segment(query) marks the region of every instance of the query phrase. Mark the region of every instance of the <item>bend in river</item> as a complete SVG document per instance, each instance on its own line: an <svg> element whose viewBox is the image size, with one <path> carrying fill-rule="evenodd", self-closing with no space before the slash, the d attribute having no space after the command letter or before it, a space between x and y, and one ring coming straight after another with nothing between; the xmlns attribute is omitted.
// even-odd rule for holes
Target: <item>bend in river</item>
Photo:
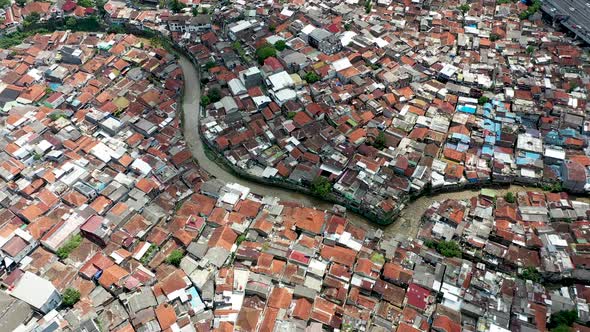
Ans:
<svg viewBox="0 0 590 332"><path fill-rule="evenodd" d="M254 193L276 197L284 201L298 202L306 206L313 207L323 210L331 210L333 204L304 194L281 188L262 184L241 178L221 167L213 161L206 155L204 146L199 133L199 122L200 82L199 73L188 58L180 56L179 63L182 68L185 84L183 103L184 121L184 136L188 147L201 168L214 177L226 183L237 183L251 188ZM480 190L467 189L459 192L442 192L438 194L427 196L423 196L409 203L403 210L398 220L391 225L382 228L387 235L401 234L413 238L417 233L421 217L425 210L435 201L441 201L449 198L458 199L467 199L477 195ZM497 195L501 196L510 191L514 192L523 191L543 191L539 188L513 185L496 190ZM364 228L377 226L358 214L347 212L348 219L355 224ZM589 201L588 197L581 200Z"/></svg>

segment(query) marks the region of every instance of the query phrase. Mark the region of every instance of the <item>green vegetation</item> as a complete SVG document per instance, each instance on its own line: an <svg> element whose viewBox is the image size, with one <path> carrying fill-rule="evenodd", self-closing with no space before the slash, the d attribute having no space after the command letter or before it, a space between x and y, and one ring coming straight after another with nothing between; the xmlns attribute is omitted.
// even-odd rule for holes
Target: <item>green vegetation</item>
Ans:
<svg viewBox="0 0 590 332"><path fill-rule="evenodd" d="M170 0L168 3L168 7L171 11L175 13L179 13L185 6L183 3L178 0Z"/></svg>
<svg viewBox="0 0 590 332"><path fill-rule="evenodd" d="M484 96L483 96L478 99L478 103L479 105L483 105L488 102L489 102L490 99L488 97Z"/></svg>
<svg viewBox="0 0 590 332"><path fill-rule="evenodd" d="M311 186L311 193L319 197L324 197L328 195L331 191L332 189L332 185L329 180L325 177L321 176L318 176L312 181Z"/></svg>
<svg viewBox="0 0 590 332"><path fill-rule="evenodd" d="M32 12L24 18L23 23L23 25L25 28L35 24L38 23L41 17L41 15L40 14L36 12Z"/></svg>
<svg viewBox="0 0 590 332"><path fill-rule="evenodd" d="M372 0L366 0L364 4L366 14L367 14L371 13L372 9Z"/></svg>
<svg viewBox="0 0 590 332"><path fill-rule="evenodd" d="M504 196L505 201L509 203L514 203L516 202L516 198L514 194L515 193L509 192Z"/></svg>
<svg viewBox="0 0 590 332"><path fill-rule="evenodd" d="M58 112L54 112L49 115L49 118L53 121L55 121L61 118L66 118L66 115L64 113Z"/></svg>
<svg viewBox="0 0 590 332"><path fill-rule="evenodd" d="M513 3L519 0L497 0L497 2L495 2L499 5L502 4Z"/></svg>
<svg viewBox="0 0 590 332"><path fill-rule="evenodd" d="M237 52L240 57L243 58L244 58L246 54L240 42L238 41L236 41L232 43L232 49Z"/></svg>
<svg viewBox="0 0 590 332"><path fill-rule="evenodd" d="M530 266L530 267L525 268L521 274L519 276L521 279L530 280L538 284L541 280L541 276L538 270L534 267Z"/></svg>
<svg viewBox="0 0 590 332"><path fill-rule="evenodd" d="M167 263L174 266L179 267L181 261L183 257L184 256L182 251L178 249L174 249L166 259L166 263Z"/></svg>
<svg viewBox="0 0 590 332"><path fill-rule="evenodd" d="M206 62L205 66L207 70L208 70L216 66L216 62L212 60L211 60L207 62Z"/></svg>
<svg viewBox="0 0 590 332"><path fill-rule="evenodd" d="M62 303L67 307L71 307L77 303L79 301L80 297L80 292L77 290L73 288L66 288L64 292L62 298Z"/></svg>
<svg viewBox="0 0 590 332"><path fill-rule="evenodd" d="M445 240L438 242L436 250L442 255L446 257L461 257L461 249L458 243L454 241L443 241Z"/></svg>
<svg viewBox="0 0 590 332"><path fill-rule="evenodd" d="M200 13L199 12L197 7L193 7L191 10L191 11L192 16L196 16Z"/></svg>
<svg viewBox="0 0 590 332"><path fill-rule="evenodd" d="M28 0L15 0L16 4L21 7L24 7L26 5L27 1Z"/></svg>
<svg viewBox="0 0 590 332"><path fill-rule="evenodd" d="M492 33L490 36L490 41L494 42L500 39L500 36L496 34Z"/></svg>
<svg viewBox="0 0 590 332"><path fill-rule="evenodd" d="M67 258L71 252L75 249L80 245L82 241L82 237L80 234L76 234L71 238L61 247L57 250L57 256L61 259L63 260Z"/></svg>
<svg viewBox="0 0 590 332"><path fill-rule="evenodd" d="M382 265L385 263L385 258L383 254L378 252L372 252L374 253L370 256L370 260L373 262L377 264Z"/></svg>
<svg viewBox="0 0 590 332"><path fill-rule="evenodd" d="M80 6L88 8L90 7L94 7L94 4L92 0L78 0L77 3Z"/></svg>
<svg viewBox="0 0 590 332"><path fill-rule="evenodd" d="M146 252L142 257L140 260L140 261L143 265L147 265L154 255L159 249L159 248L157 245L153 244L152 243Z"/></svg>
<svg viewBox="0 0 590 332"><path fill-rule="evenodd" d="M373 143L373 146L377 149L382 150L386 145L386 140L385 135L383 131L380 131Z"/></svg>
<svg viewBox="0 0 590 332"><path fill-rule="evenodd" d="M560 325L554 328L550 329L551 332L570 332L573 330L568 326L564 325Z"/></svg>
<svg viewBox="0 0 590 332"><path fill-rule="evenodd" d="M49 32L46 30L39 30L35 31L21 31L15 32L11 34L0 37L0 49L7 49L13 46L21 44L23 40L37 33L44 33Z"/></svg>
<svg viewBox="0 0 590 332"><path fill-rule="evenodd" d="M279 40L274 44L274 48L279 52L284 50L287 46L285 41L283 40Z"/></svg>
<svg viewBox="0 0 590 332"><path fill-rule="evenodd" d="M552 332L555 331L561 332L562 331L571 331L570 327L571 327L578 318L577 310L565 310L563 311L559 311L552 314L551 315L549 322L547 326Z"/></svg>
<svg viewBox="0 0 590 332"><path fill-rule="evenodd" d="M569 84L568 93L569 93L573 92L577 87L578 89L578 83L574 82L572 82Z"/></svg>
<svg viewBox="0 0 590 332"><path fill-rule="evenodd" d="M0 0L0 8L3 8L9 6L11 3L11 1L9 0Z"/></svg>
<svg viewBox="0 0 590 332"><path fill-rule="evenodd" d="M528 47L527 45L526 52L526 53L530 55L534 53L535 49L535 47L531 45L529 45Z"/></svg>
<svg viewBox="0 0 590 332"><path fill-rule="evenodd" d="M276 25L272 23L270 24L269 25L269 31L274 32L276 29Z"/></svg>
<svg viewBox="0 0 590 332"><path fill-rule="evenodd" d="M245 234L241 234L237 237L236 242L236 246L240 246L241 243L246 240L246 236Z"/></svg>
<svg viewBox="0 0 590 332"><path fill-rule="evenodd" d="M541 188L545 191L549 191L555 193L561 192L563 191L562 186L560 182L555 182L551 184L544 184Z"/></svg>
<svg viewBox="0 0 590 332"><path fill-rule="evenodd" d="M73 17L69 17L66 21L66 25L69 29L70 28L76 25L76 19Z"/></svg>
<svg viewBox="0 0 590 332"><path fill-rule="evenodd" d="M437 243L436 241L428 239L429 240L425 240L424 243L425 246L432 249L436 249Z"/></svg>
<svg viewBox="0 0 590 332"><path fill-rule="evenodd" d="M310 71L306 73L303 79L307 82L307 83L312 84L320 80L320 76L315 73L316 72Z"/></svg>
<svg viewBox="0 0 590 332"><path fill-rule="evenodd" d="M287 113L287 119L293 119L297 113L298 112L292 111L291 111Z"/></svg>
<svg viewBox="0 0 590 332"><path fill-rule="evenodd" d="M540 0L532 0L531 6L530 4L527 9L519 14L519 18L522 20L528 19L530 17L540 10L542 4Z"/></svg>
<svg viewBox="0 0 590 332"><path fill-rule="evenodd" d="M256 55L257 59L260 64L263 64L265 59L276 56L276 50L273 46L269 44L265 44L260 47L256 50Z"/></svg>
<svg viewBox="0 0 590 332"><path fill-rule="evenodd" d="M214 88L209 91L207 95L202 95L201 98L201 104L206 107L208 105L212 103L214 103L220 100L221 98L221 93L219 89L215 88Z"/></svg>
<svg viewBox="0 0 590 332"><path fill-rule="evenodd" d="M440 254L446 257L461 257L462 253L461 252L461 248L458 243L454 241L450 241L442 240L438 242L430 239L424 241L424 245L429 248L434 249Z"/></svg>
<svg viewBox="0 0 590 332"><path fill-rule="evenodd" d="M101 31L102 28L98 19L94 16L76 19L77 18L69 18L65 20L59 19L52 19L46 22L38 22L40 17L38 13L35 13L28 16L23 25L23 31L19 31L0 37L0 49L7 49L13 46L18 45L24 40L29 37L36 34L42 34L66 28L73 31Z"/></svg>
<svg viewBox="0 0 590 332"><path fill-rule="evenodd" d="M351 24L349 23L345 23L344 25L344 29L347 31L349 31L351 28Z"/></svg>
<svg viewBox="0 0 590 332"><path fill-rule="evenodd" d="M36 152L33 152L32 155L33 155L33 159L36 160L41 160L43 156L40 154Z"/></svg>
<svg viewBox="0 0 590 332"><path fill-rule="evenodd" d="M467 4L463 4L458 7L458 9L464 14L465 14L470 10L470 6Z"/></svg>

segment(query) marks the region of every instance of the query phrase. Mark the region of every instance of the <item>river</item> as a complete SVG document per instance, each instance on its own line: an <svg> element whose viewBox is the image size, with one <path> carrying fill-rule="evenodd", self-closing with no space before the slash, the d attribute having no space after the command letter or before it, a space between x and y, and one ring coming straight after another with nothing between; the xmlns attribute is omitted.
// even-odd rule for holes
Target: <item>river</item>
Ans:
<svg viewBox="0 0 590 332"><path fill-rule="evenodd" d="M251 188L254 193L266 196L273 196L285 201L297 202L301 204L323 210L331 210L333 205L313 197L285 189L261 184L241 178L221 167L213 161L209 159L205 152L205 147L199 135L199 115L200 91L200 81L198 72L195 69L190 60L183 56L179 57L179 63L182 69L185 82L184 96L183 100L184 122L184 134L185 140L194 158L202 169L214 177L225 183L237 183ZM365 218L357 214L352 213L348 213L348 219L357 224L366 226L370 224Z"/></svg>
<svg viewBox="0 0 590 332"><path fill-rule="evenodd" d="M204 146L199 135L199 118L200 84L199 75L191 61L181 55L179 62L184 75L185 85L183 102L184 120L184 134L185 140L194 158L202 169L214 177L226 183L237 183L251 188L254 193L266 196L273 196L285 201L297 202L301 204L323 210L331 210L332 204L304 194L281 188L261 184L241 178L219 166L206 155ZM434 202L450 198L457 199L468 199L478 194L479 190L475 190L441 193L433 195L424 195L411 202L405 207L397 221L391 225L382 227L385 235L394 235L399 234L404 236L413 237L417 234L420 223L420 219L425 210ZM511 185L494 190L499 197L510 191L515 193L521 191L543 191L535 187L527 187L516 185ZM363 217L355 213L349 212L347 216L350 221L363 228L378 227ZM590 201L586 196L580 200Z"/></svg>

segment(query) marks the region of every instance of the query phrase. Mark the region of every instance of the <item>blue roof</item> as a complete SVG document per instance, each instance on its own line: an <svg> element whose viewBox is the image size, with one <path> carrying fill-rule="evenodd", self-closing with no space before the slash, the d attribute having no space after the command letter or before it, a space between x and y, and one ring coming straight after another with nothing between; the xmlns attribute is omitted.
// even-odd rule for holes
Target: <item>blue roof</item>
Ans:
<svg viewBox="0 0 590 332"><path fill-rule="evenodd" d="M473 114L476 112L476 108L469 106L465 105L461 105L457 107L457 110L460 112L466 113Z"/></svg>

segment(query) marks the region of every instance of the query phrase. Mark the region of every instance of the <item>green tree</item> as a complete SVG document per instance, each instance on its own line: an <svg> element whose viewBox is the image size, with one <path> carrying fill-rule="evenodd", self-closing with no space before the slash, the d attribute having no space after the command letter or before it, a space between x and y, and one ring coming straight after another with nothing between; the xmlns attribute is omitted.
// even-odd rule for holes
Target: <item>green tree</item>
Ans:
<svg viewBox="0 0 590 332"><path fill-rule="evenodd" d="M208 98L210 99L210 102L214 103L220 100L221 98L221 93L219 89L218 88L214 88L210 90L208 94Z"/></svg>
<svg viewBox="0 0 590 332"><path fill-rule="evenodd" d="M241 243L246 240L246 236L245 234L241 234L237 237L236 242L236 246L240 246Z"/></svg>
<svg viewBox="0 0 590 332"><path fill-rule="evenodd" d="M197 7L192 7L191 11L192 15L193 16L197 16L199 14L198 9Z"/></svg>
<svg viewBox="0 0 590 332"><path fill-rule="evenodd" d="M211 102L210 98L206 95L202 95L201 98L201 102L202 106L206 107L207 106L211 103Z"/></svg>
<svg viewBox="0 0 590 332"><path fill-rule="evenodd" d="M71 307L77 303L79 301L80 297L80 292L77 290L73 288L66 288L64 292L62 298L62 303L67 307Z"/></svg>
<svg viewBox="0 0 590 332"><path fill-rule="evenodd" d="M24 7L26 5L27 1L28 0L15 0L16 4L21 7Z"/></svg>
<svg viewBox="0 0 590 332"><path fill-rule="evenodd" d="M370 0L366 0L364 6L365 6L365 10L366 14L367 14L371 13L372 9L372 1Z"/></svg>
<svg viewBox="0 0 590 332"><path fill-rule="evenodd" d="M81 244L82 240L82 236L80 234L76 234L78 235L75 235L71 238L61 247L57 250L57 256L61 259L63 260L67 258L71 252L75 249Z"/></svg>
<svg viewBox="0 0 590 332"><path fill-rule="evenodd" d="M328 195L330 193L332 189L332 185L329 180L325 177L321 176L315 177L311 184L311 193L319 197L324 197Z"/></svg>
<svg viewBox="0 0 590 332"><path fill-rule="evenodd" d="M500 36L496 34L492 33L490 36L490 41L494 42L500 39Z"/></svg>
<svg viewBox="0 0 590 332"><path fill-rule="evenodd" d="M373 143L373 146L378 149L381 150L386 146L386 140L385 135L383 131L380 131Z"/></svg>
<svg viewBox="0 0 590 332"><path fill-rule="evenodd" d="M36 12L33 12L26 16L23 22L23 24L26 28L27 27L36 23L38 23L41 17L41 15L40 14Z"/></svg>
<svg viewBox="0 0 590 332"><path fill-rule="evenodd" d="M572 330L569 326L565 325L560 325L558 326L549 330L552 332L571 332Z"/></svg>
<svg viewBox="0 0 590 332"><path fill-rule="evenodd" d="M529 45L528 47L527 45L526 52L526 53L530 55L534 53L535 49L535 47L531 45Z"/></svg>
<svg viewBox="0 0 590 332"><path fill-rule="evenodd" d="M433 240L429 239L427 240L425 240L424 243L425 246L432 249L436 249L437 245L437 242Z"/></svg>
<svg viewBox="0 0 590 332"><path fill-rule="evenodd" d="M171 0L170 2L169 0L168 6L172 12L177 13L181 11L185 6L183 3L178 0Z"/></svg>
<svg viewBox="0 0 590 332"><path fill-rule="evenodd" d="M166 263L167 263L174 266L179 267L181 261L183 257L183 252L180 250L178 249L174 249L166 259Z"/></svg>
<svg viewBox="0 0 590 332"><path fill-rule="evenodd" d="M311 71L308 71L304 76L304 80L310 84L312 84L320 80L320 78L315 72Z"/></svg>
<svg viewBox="0 0 590 332"><path fill-rule="evenodd" d="M80 6L88 8L90 7L94 7L94 4L92 0L78 0L77 3Z"/></svg>
<svg viewBox="0 0 590 332"><path fill-rule="evenodd" d="M559 311L552 314L551 315L548 326L550 329L561 327L559 326L566 327L571 327L576 320L578 319L578 315L576 310L566 310L562 311Z"/></svg>
<svg viewBox="0 0 590 332"><path fill-rule="evenodd" d="M104 8L105 3L106 5L107 0L94 0L96 6L98 10L99 16L101 17L105 15L106 14L106 10Z"/></svg>
<svg viewBox="0 0 590 332"><path fill-rule="evenodd" d="M458 9L464 14L465 14L470 10L470 6L467 4L463 4L458 7Z"/></svg>
<svg viewBox="0 0 590 332"><path fill-rule="evenodd" d="M278 51L283 51L287 46L285 41L283 40L279 40L274 44L274 48Z"/></svg>
<svg viewBox="0 0 590 332"><path fill-rule="evenodd" d="M4 7L10 6L11 2L10 0L0 0L0 8L6 8Z"/></svg>
<svg viewBox="0 0 590 332"><path fill-rule="evenodd" d="M461 249L458 243L454 241L443 241L445 240L438 242L437 247L437 251L442 255L446 257L461 257Z"/></svg>
<svg viewBox="0 0 590 332"><path fill-rule="evenodd" d="M77 23L76 19L73 17L69 17L66 21L66 25L69 29L70 28L74 27Z"/></svg>
<svg viewBox="0 0 590 332"><path fill-rule="evenodd" d="M212 60L206 62L205 66L208 70L216 66L216 62Z"/></svg>
<svg viewBox="0 0 590 332"><path fill-rule="evenodd" d="M479 105L483 105L488 102L489 102L490 99L488 98L489 97L483 96L479 98L478 99L478 103Z"/></svg>
<svg viewBox="0 0 590 332"><path fill-rule="evenodd" d="M347 31L349 31L351 28L351 24L349 23L345 23L344 25L344 29Z"/></svg>
<svg viewBox="0 0 590 332"><path fill-rule="evenodd" d="M269 24L269 31L274 32L276 29L276 25L274 23L270 23L272 24Z"/></svg>
<svg viewBox="0 0 590 332"><path fill-rule="evenodd" d="M256 51L256 55L259 63L263 64L265 59L276 56L276 50L273 46L269 44L265 44L257 49Z"/></svg>
<svg viewBox="0 0 590 332"><path fill-rule="evenodd" d="M539 272L535 267L530 266L525 268L519 276L521 279L530 280L538 284L541 280L541 276Z"/></svg>
<svg viewBox="0 0 590 332"><path fill-rule="evenodd" d="M507 192L504 198L508 203L515 203L516 199L515 194L511 192Z"/></svg>

